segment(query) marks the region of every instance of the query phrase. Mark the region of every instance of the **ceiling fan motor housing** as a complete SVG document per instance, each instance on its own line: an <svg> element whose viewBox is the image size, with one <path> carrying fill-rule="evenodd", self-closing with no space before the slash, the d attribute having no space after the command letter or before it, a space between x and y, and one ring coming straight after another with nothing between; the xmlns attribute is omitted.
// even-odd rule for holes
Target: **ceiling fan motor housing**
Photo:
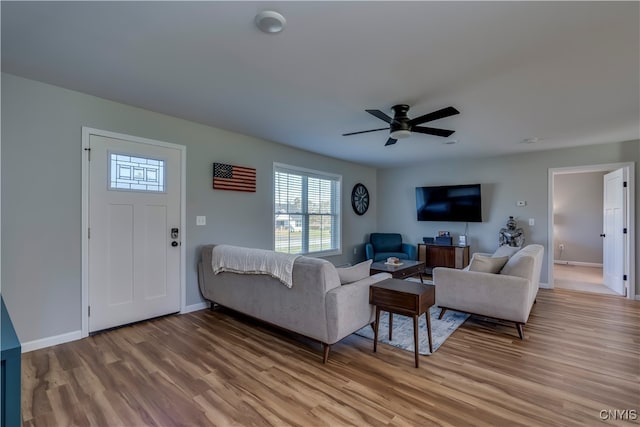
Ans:
<svg viewBox="0 0 640 427"><path fill-rule="evenodd" d="M394 112L394 116L393 120L390 124L390 132L405 131L410 131L411 127L409 123L410 118L406 115L409 109L409 106L404 104L401 104L391 107Z"/></svg>

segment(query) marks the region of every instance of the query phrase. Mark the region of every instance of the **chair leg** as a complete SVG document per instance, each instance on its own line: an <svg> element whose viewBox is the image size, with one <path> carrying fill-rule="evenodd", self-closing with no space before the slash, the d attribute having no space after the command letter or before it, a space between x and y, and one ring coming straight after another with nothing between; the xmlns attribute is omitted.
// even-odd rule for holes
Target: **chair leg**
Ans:
<svg viewBox="0 0 640 427"><path fill-rule="evenodd" d="M520 339L523 340L524 338L523 328L524 324L520 323L516 323L516 328L517 328Z"/></svg>
<svg viewBox="0 0 640 427"><path fill-rule="evenodd" d="M447 309L447 308L442 307L441 310L441 311L438 318L441 319L442 319Z"/></svg>
<svg viewBox="0 0 640 427"><path fill-rule="evenodd" d="M325 343L323 343L323 364L326 364L328 360L330 348L330 345Z"/></svg>

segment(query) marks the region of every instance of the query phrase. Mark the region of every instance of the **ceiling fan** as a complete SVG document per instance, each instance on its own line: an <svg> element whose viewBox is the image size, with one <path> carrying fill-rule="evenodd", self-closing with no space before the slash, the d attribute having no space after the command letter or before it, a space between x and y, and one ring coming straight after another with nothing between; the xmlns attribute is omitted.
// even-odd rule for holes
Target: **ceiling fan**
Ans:
<svg viewBox="0 0 640 427"><path fill-rule="evenodd" d="M392 107L395 116L392 118L380 110L365 110L366 112L390 124L389 127L342 134L346 136L390 129L390 135L385 145L386 146L395 144L398 139L406 138L410 136L412 132L433 135L443 137L448 137L456 131L429 127L417 126L421 124L455 115L460 113L458 110L450 106L422 116L412 119L406 115L410 107L404 104L399 104Z"/></svg>

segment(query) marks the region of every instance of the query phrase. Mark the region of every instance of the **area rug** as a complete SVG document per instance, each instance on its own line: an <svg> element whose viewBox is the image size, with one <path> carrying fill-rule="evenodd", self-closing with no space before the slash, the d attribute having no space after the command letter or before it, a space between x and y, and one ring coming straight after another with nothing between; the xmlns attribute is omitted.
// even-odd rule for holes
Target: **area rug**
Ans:
<svg viewBox="0 0 640 427"><path fill-rule="evenodd" d="M388 336L388 312L381 312L378 342L388 344L414 353L414 343L413 320L411 317L399 315L395 314L393 318L393 329L392 333L393 341L389 341ZM433 352L435 352L458 327L464 323L470 315L451 310L447 310L442 319L438 319L440 308L434 305L430 310L432 339ZM426 326L426 319L423 314L419 318L419 354L426 355L430 355L428 337ZM374 332L371 326L367 326L355 332L356 334L366 338L373 339Z"/></svg>

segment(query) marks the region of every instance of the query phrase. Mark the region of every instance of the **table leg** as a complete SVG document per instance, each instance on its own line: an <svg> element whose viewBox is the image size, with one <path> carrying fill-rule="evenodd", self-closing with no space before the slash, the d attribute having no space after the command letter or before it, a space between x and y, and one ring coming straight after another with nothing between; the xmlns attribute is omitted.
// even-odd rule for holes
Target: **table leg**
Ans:
<svg viewBox="0 0 640 427"><path fill-rule="evenodd" d="M426 318L428 337L429 345L429 349L430 353L433 353L432 344L431 324L430 317L430 307L426 312L425 314Z"/></svg>
<svg viewBox="0 0 640 427"><path fill-rule="evenodd" d="M419 337L418 330L419 332L418 325L418 315L413 315L414 337L415 359L415 367L418 368L419 366Z"/></svg>
<svg viewBox="0 0 640 427"><path fill-rule="evenodd" d="M389 328L388 333L389 341L392 341L393 317L393 313L389 312L388 315L389 320L388 323Z"/></svg>
<svg viewBox="0 0 640 427"><path fill-rule="evenodd" d="M422 284L424 284L423 275L422 271L419 272L419 277Z"/></svg>
<svg viewBox="0 0 640 427"><path fill-rule="evenodd" d="M377 350L377 344L379 327L380 313L380 309L377 305L376 308L375 322L374 331L374 342L373 351L376 352Z"/></svg>

